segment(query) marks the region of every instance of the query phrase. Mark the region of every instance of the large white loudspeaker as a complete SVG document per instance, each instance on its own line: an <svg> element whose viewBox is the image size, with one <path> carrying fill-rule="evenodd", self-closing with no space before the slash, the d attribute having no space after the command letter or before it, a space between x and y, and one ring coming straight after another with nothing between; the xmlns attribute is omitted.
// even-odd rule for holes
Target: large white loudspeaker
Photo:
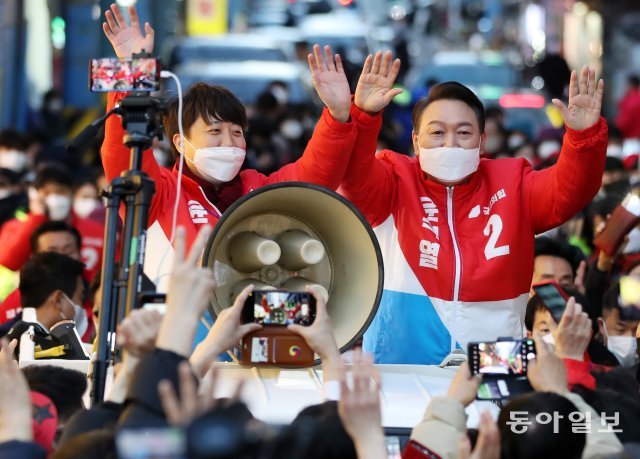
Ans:
<svg viewBox="0 0 640 459"><path fill-rule="evenodd" d="M212 294L210 309L214 320L222 309L231 306L236 295L247 285L253 283L257 289L274 288L301 290L308 284L318 284L326 293L328 310L333 323L336 339L341 351L347 350L360 339L376 313L383 287L383 270L381 252L376 238L370 226L355 206L338 194L320 186L296 182L288 182L263 187L246 195L231 206L220 218L207 243L202 263L214 271L217 285Z"/></svg>

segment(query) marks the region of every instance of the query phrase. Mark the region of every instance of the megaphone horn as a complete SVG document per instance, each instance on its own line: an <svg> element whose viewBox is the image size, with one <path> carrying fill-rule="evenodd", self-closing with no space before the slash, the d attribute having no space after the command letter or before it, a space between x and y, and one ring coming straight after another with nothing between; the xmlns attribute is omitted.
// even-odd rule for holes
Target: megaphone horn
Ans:
<svg viewBox="0 0 640 459"><path fill-rule="evenodd" d="M202 263L214 271L217 283L211 297L211 314L215 319L221 310L232 305L232 300L242 288L252 282L258 288L269 286L293 291L304 290L307 285L316 284L322 287L328 296L327 307L334 326L334 334L341 351L347 350L359 340L375 315L382 292L383 282L382 256L377 240L369 224L352 203L336 193L320 186L296 182L286 182L260 188L239 199L221 216L207 243Z"/></svg>

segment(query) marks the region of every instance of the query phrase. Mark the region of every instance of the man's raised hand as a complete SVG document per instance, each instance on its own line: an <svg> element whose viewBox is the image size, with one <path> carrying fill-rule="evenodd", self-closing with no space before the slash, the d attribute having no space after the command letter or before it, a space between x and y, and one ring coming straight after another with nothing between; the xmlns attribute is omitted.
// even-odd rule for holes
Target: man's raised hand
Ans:
<svg viewBox="0 0 640 459"><path fill-rule="evenodd" d="M354 102L357 107L370 114L376 114L385 108L392 100L396 95L400 94L404 90L397 88L392 88L400 68L400 59L395 59L392 63L392 56L390 51L383 53L378 51L375 56L369 55L365 61L361 75L356 89Z"/></svg>
<svg viewBox="0 0 640 459"><path fill-rule="evenodd" d="M553 99L552 102L560 111L565 125L574 130L584 130L596 124L600 117L604 84L602 79L596 82L595 77L595 69L583 66L579 79L577 71L572 71L570 81L568 107L559 99Z"/></svg>
<svg viewBox="0 0 640 459"><path fill-rule="evenodd" d="M103 22L103 31L112 45L116 54L120 58L127 58L144 50L149 53L153 52L154 42L154 30L148 22L146 22L144 28L145 35L143 35L137 13L133 6L129 7L129 13L131 20L130 26L114 2L105 14L106 22Z"/></svg>
<svg viewBox="0 0 640 459"><path fill-rule="evenodd" d="M308 60L309 66L312 76L314 86L319 97L326 106L333 117L340 122L348 122L351 102L351 95L348 81L345 74L340 56L336 53L335 62L332 54L331 47L327 45L324 49L325 58L323 58L320 46L316 44L313 48L313 54L308 54Z"/></svg>

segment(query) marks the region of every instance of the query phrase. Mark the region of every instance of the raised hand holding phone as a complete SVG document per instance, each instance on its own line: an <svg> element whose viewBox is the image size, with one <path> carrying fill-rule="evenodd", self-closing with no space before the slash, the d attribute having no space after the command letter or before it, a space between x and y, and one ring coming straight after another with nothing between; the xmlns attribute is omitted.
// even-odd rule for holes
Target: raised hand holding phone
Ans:
<svg viewBox="0 0 640 459"><path fill-rule="evenodd" d="M576 302L575 298L571 297L568 301L565 309L557 328L553 333L556 355L561 358L566 358L574 360L583 361L584 355L592 335L592 323L587 314L582 310L582 306Z"/></svg>

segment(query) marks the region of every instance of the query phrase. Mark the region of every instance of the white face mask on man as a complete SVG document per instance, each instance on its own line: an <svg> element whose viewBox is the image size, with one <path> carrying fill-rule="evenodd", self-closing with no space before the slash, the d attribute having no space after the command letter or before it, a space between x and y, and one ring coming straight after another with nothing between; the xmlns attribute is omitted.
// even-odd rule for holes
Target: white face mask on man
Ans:
<svg viewBox="0 0 640 459"><path fill-rule="evenodd" d="M88 328L88 320L87 315L85 309L73 302L67 295L63 293L65 298L72 306L74 310L74 318L67 318L62 311L60 313L63 320L74 320L75 328L81 337L85 334Z"/></svg>
<svg viewBox="0 0 640 459"><path fill-rule="evenodd" d="M204 178L214 182L223 183L231 181L238 173L244 161L246 155L246 151L237 147L216 147L196 148L185 138L185 142L195 150L193 161L184 154L184 158L195 166L197 172Z"/></svg>
<svg viewBox="0 0 640 459"><path fill-rule="evenodd" d="M100 203L99 199L89 198L76 198L73 202L73 210L75 214L82 218L88 218L98 207Z"/></svg>
<svg viewBox="0 0 640 459"><path fill-rule="evenodd" d="M480 159L480 145L476 148L472 149L466 149L459 147L446 147L426 148L420 147L419 161L422 169L428 175L445 182L457 182L469 176L478 170Z"/></svg>
<svg viewBox="0 0 640 459"><path fill-rule="evenodd" d="M51 220L57 220L55 221L64 220L68 216L72 206L72 201L71 197L67 195L57 194L49 194L44 200L48 215Z"/></svg>
<svg viewBox="0 0 640 459"><path fill-rule="evenodd" d="M631 368L638 362L637 349L637 339L633 336L610 336L607 331L605 322L600 319L605 334L607 338L607 348L618 360L623 367L627 368Z"/></svg>

